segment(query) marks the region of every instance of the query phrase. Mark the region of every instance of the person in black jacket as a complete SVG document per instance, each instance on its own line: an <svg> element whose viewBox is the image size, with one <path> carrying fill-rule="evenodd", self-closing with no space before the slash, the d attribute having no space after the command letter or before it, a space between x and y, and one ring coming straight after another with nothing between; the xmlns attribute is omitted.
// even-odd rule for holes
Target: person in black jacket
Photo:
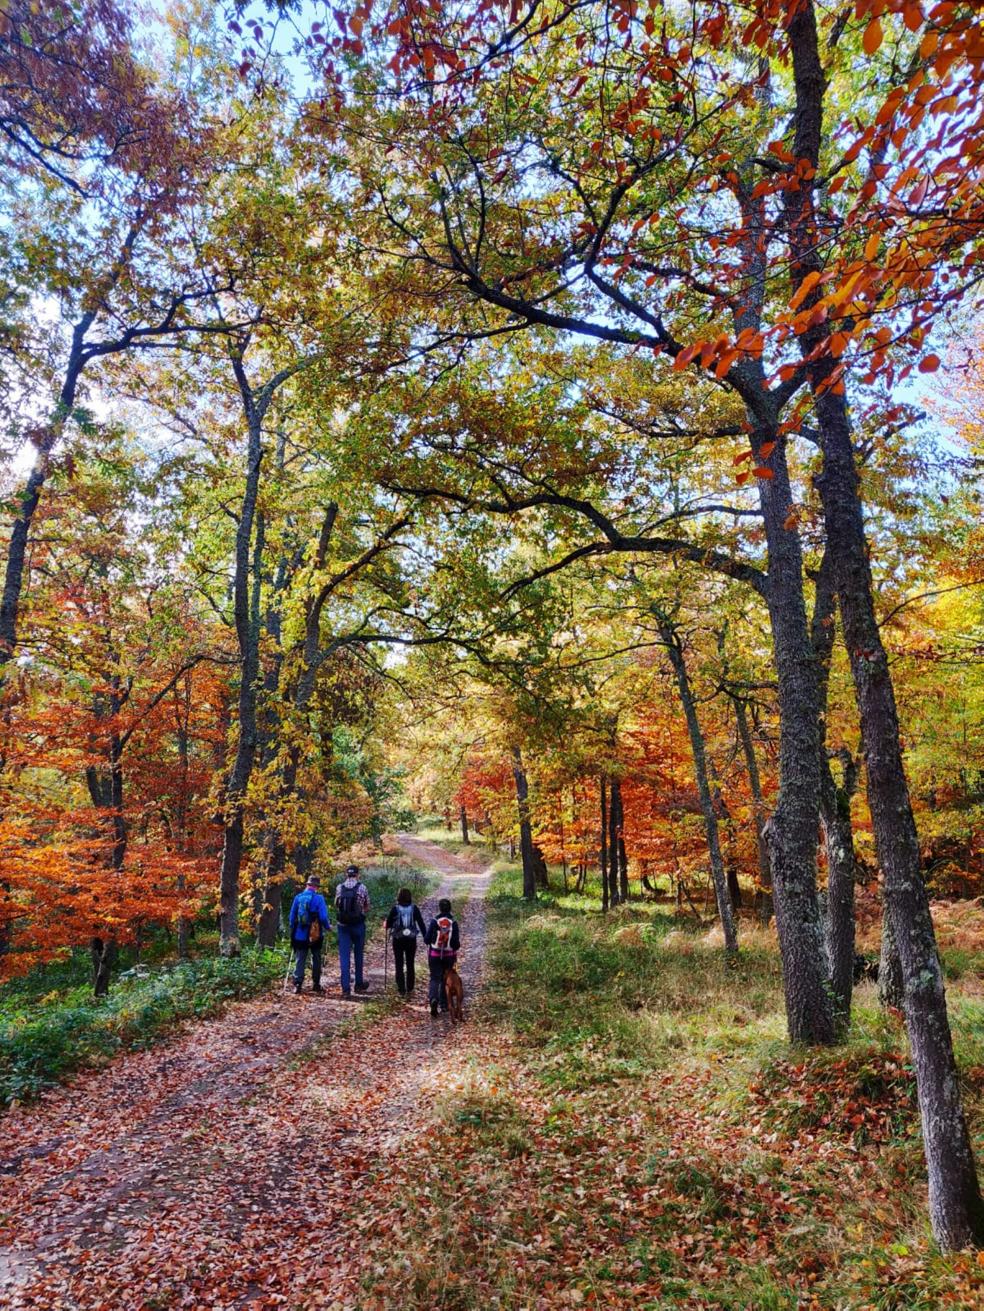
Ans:
<svg viewBox="0 0 984 1311"><path fill-rule="evenodd" d="M439 1006L444 1013L449 1009L444 981L445 969L456 963L460 944L460 930L457 920L453 918L450 899L443 898L439 900L438 914L431 922L424 937L429 949L428 958L430 975L429 996L431 1015L436 1017Z"/></svg>
<svg viewBox="0 0 984 1311"><path fill-rule="evenodd" d="M414 967L418 933L425 934L426 928L419 909L413 902L411 890L403 888L398 892L396 901L384 922L386 930L392 934L397 990L401 996L409 995L415 987L415 972Z"/></svg>

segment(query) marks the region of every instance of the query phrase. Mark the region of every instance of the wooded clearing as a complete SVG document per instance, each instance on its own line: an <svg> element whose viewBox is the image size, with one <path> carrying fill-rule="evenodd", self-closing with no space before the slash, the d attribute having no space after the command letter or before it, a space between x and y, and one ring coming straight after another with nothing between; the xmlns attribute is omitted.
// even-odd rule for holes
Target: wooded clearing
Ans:
<svg viewBox="0 0 984 1311"><path fill-rule="evenodd" d="M888 1309L984 1306L984 1208L977 1167L984 1131L984 328L984 16L973 0L742 0L357 0L160 0L0 0L0 1112L0 1298L22 1307L679 1307ZM440 1012L460 930L465 1024Z"/></svg>

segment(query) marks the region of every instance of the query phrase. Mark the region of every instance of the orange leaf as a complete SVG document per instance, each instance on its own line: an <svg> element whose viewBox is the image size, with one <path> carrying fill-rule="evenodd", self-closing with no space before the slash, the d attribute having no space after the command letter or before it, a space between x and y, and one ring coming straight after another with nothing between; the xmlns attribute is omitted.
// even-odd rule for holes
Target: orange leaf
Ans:
<svg viewBox="0 0 984 1311"><path fill-rule="evenodd" d="M763 443L759 451L759 459L764 462L770 456L776 445L775 441L768 441Z"/></svg>
<svg viewBox="0 0 984 1311"><path fill-rule="evenodd" d="M806 275L793 295L790 301L790 309L796 309L820 280L821 274L817 271L812 271Z"/></svg>
<svg viewBox="0 0 984 1311"><path fill-rule="evenodd" d="M764 466L759 466L751 470L757 478L764 479L774 479L774 472L770 469Z"/></svg>
<svg viewBox="0 0 984 1311"><path fill-rule="evenodd" d="M884 34L879 20L875 19L867 25L862 41L862 45L866 55L874 55L882 44Z"/></svg>
<svg viewBox="0 0 984 1311"><path fill-rule="evenodd" d="M935 354L929 354L921 360L918 366L920 372L927 373L935 372L940 366L941 362L939 357Z"/></svg>
<svg viewBox="0 0 984 1311"><path fill-rule="evenodd" d="M878 255L881 243L880 234L876 232L869 236L864 249L864 257L869 262L873 261Z"/></svg>

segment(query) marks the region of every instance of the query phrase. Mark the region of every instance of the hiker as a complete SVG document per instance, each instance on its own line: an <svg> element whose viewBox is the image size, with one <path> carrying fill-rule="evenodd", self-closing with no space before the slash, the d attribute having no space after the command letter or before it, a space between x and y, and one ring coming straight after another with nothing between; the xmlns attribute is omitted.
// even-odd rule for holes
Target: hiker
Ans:
<svg viewBox="0 0 984 1311"><path fill-rule="evenodd" d="M396 901L384 922L385 929L392 934L397 990L400 996L410 995L415 987L415 959L418 932L426 935L426 927L419 909L413 902L411 890L403 887L398 893Z"/></svg>
<svg viewBox="0 0 984 1311"><path fill-rule="evenodd" d="M322 955L325 934L331 930L327 906L319 890L320 881L317 875L311 875L304 890L296 895L292 903L289 920L291 946L295 954L294 989L295 994L301 994L308 952L311 956L313 991L319 994L323 992L321 985Z"/></svg>
<svg viewBox="0 0 984 1311"><path fill-rule="evenodd" d="M369 985L363 979L363 966L366 931L366 915L371 905L368 890L360 880L358 866L351 865L346 868L344 881L336 887L335 898L337 937L340 966L342 996L351 997L351 956L354 950L355 964L355 993L366 993Z"/></svg>
<svg viewBox="0 0 984 1311"><path fill-rule="evenodd" d="M429 979L429 998L431 1015L436 1017L439 1005L442 1012L447 1012L448 1004L443 972L451 965L455 964L460 946L460 932L458 922L452 917L452 907L449 899L441 898L438 905L438 915L432 919L425 936L425 941L428 946Z"/></svg>

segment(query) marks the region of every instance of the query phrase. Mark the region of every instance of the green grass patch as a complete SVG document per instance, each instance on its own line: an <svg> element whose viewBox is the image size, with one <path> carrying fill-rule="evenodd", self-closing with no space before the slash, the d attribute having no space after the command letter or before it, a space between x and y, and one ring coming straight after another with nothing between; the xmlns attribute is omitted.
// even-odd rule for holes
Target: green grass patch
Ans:
<svg viewBox="0 0 984 1311"><path fill-rule="evenodd" d="M213 1015L231 1001L253 995L282 975L285 955L249 948L232 961L210 956L162 967L145 977L120 979L108 997L94 1000L89 984L75 985L35 1009L24 1008L0 1022L0 1104L28 1100L80 1068L104 1063L123 1048L147 1046L180 1021Z"/></svg>
<svg viewBox="0 0 984 1311"><path fill-rule="evenodd" d="M439 819L429 817L419 823L414 835L422 840L435 844L451 854L460 855L488 851L488 845L482 835L472 832L469 843L463 843L460 827L456 824L450 831Z"/></svg>
<svg viewBox="0 0 984 1311"><path fill-rule="evenodd" d="M776 1017L781 982L776 954L756 939L745 947L737 963L728 962L716 943L671 913L672 908L639 901L603 916L584 895L544 894L532 905L522 900L519 871L509 866L496 874L490 893L490 914L494 930L492 1006L507 1009L512 1027L536 1051L543 1079L565 1088L644 1075L697 1049L739 1051L768 1049L780 1035ZM699 979L700 1006L695 1008L695 981Z"/></svg>

